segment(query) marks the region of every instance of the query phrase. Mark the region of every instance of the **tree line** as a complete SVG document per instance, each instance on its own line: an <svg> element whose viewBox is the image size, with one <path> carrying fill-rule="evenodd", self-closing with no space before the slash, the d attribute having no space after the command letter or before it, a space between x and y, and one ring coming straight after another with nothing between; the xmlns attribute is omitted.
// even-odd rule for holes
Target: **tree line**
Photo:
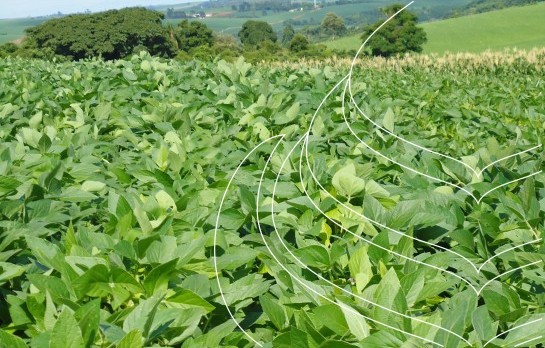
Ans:
<svg viewBox="0 0 545 348"><path fill-rule="evenodd" d="M186 60L195 58L208 59L219 56L224 59L232 60L242 55L249 61L291 59L299 57L323 58L343 53L330 51L323 45L313 44L303 32L296 33L292 26L286 25L279 36L268 22L249 20L244 23L238 34L238 40L231 35L215 33L201 21L190 21L186 19L175 25L163 25L164 13L141 8L126 8L121 10L113 10L91 14L78 14L49 20L37 26L27 29L27 36L22 45L8 44L0 46L0 56L17 55L38 58L60 57L64 59L75 60L94 57L100 57L106 60L120 59L144 50L153 55ZM421 28L416 27L416 16L409 12L404 12L395 19L370 42L368 54L389 56L409 51L419 52L425 40L425 34ZM333 13L329 13L323 19L319 29L323 34L332 37L341 36L348 32L343 19ZM383 9L384 15L388 15L398 10L401 5L394 5ZM366 29L364 36L379 26L378 22Z"/></svg>

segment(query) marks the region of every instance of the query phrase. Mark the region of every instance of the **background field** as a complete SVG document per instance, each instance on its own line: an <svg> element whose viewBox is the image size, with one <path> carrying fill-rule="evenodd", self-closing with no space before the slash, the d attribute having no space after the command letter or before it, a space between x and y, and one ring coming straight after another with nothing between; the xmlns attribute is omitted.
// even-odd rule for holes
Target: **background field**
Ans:
<svg viewBox="0 0 545 348"><path fill-rule="evenodd" d="M15 40L24 36L24 31L26 28L34 26L42 23L46 19L25 18L27 19L0 19L0 44L1 44Z"/></svg>
<svg viewBox="0 0 545 348"><path fill-rule="evenodd" d="M423 50L428 53L443 53L447 51L456 52L466 51L471 52L481 52L487 50L501 50L507 48L516 47L522 49L545 46L545 2L531 6L517 7L486 13L421 24L428 36L428 41ZM358 49L361 44L360 34L323 43L329 47L337 49Z"/></svg>
<svg viewBox="0 0 545 348"><path fill-rule="evenodd" d="M246 20L251 19L257 19L266 21L272 25L276 31L281 31L283 27L283 22L291 19L295 21L294 28L299 29L306 25L319 25L325 15L331 11L345 19L349 25L360 24L367 24L375 21L380 15L378 9L396 1L388 0L374 0L363 4L352 4L328 6L322 9L302 12L286 12L275 14L270 13L264 17L260 11L253 12L237 13L235 17L215 17L203 19L199 19L215 31L220 31L236 35ZM420 0L412 6L421 20L426 20L442 18L453 9L467 5L471 0L454 0L438 4L436 0ZM24 29L41 23L45 19L12 19L8 20L0 20L0 44L18 39L24 35ZM187 4L158 6L153 9L164 11L169 7L179 10L188 10L191 6ZM215 14L222 13L226 14L232 10L228 7L207 10L205 12ZM167 23L177 24L182 19L169 19Z"/></svg>
<svg viewBox="0 0 545 348"><path fill-rule="evenodd" d="M283 27L283 22L290 19L296 21L294 27L299 29L306 25L319 25L326 14L332 12L344 18L348 24L361 23L370 23L376 20L380 15L378 9L396 1L389 1L380 0L378 1L372 1L362 4L357 4L335 5L312 11L294 12L286 12L264 16L258 11L254 13L250 12L246 13L247 17L215 17L203 19L203 22L215 31L220 31L235 34L239 31L243 23L249 19L257 19L266 21L271 24L276 31L281 31ZM433 0L421 0L413 5L413 8L422 20L441 18L455 8L464 6L470 2L470 0L455 0L439 4ZM171 20L168 22L175 23L181 20ZM297 24L305 20L305 24ZM242 16L239 12L238 16Z"/></svg>

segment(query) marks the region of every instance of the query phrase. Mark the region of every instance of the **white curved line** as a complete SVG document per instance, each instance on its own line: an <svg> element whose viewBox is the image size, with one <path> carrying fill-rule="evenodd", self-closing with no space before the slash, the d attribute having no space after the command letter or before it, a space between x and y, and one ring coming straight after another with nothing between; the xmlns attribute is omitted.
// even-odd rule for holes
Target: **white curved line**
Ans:
<svg viewBox="0 0 545 348"><path fill-rule="evenodd" d="M320 294L300 280L297 276L290 272L278 259L268 244L262 231L259 216L259 208L260 204L259 199L261 195L261 189L265 172L272 156L269 156L266 162L260 178L256 200L256 219L259 232L266 247L279 266L283 268L289 275L302 285L320 297L338 306L341 306L339 304ZM381 322L377 320L364 315L355 310L347 305L343 304L347 310L366 319L388 328L408 335L442 347L444 346L426 338L413 334ZM308 266L303 263L287 248L279 234L275 224L275 230L281 242L291 255L303 266L308 270L319 276L322 280L322 277L308 268ZM398 314L400 313L379 305L375 304L376 306ZM293 152L299 142L305 138L301 138L290 152ZM280 142L275 147L270 154L274 153ZM274 217L274 205L272 205L272 211ZM361 298L351 292L350 294ZM275 189L276 187L277 181L275 181ZM286 160L283 163L285 166ZM279 174L280 176L281 171L280 169Z"/></svg>
<svg viewBox="0 0 545 348"><path fill-rule="evenodd" d="M534 320L517 326L509 329L495 336L491 339L486 342L483 346L483 348L484 348L494 340L507 333L520 328L534 323L542 320L542 318L541 318Z"/></svg>
<svg viewBox="0 0 545 348"><path fill-rule="evenodd" d="M283 138L284 136L283 134L279 135L273 136L263 141L254 147L243 159L232 174L230 179L224 191L219 207L214 230L213 247L213 260L217 283L220 293L226 308L231 318L235 323L240 330L252 341L260 347L263 347L263 345L257 341L246 332L241 326L235 318L233 314L229 308L220 282L219 273L217 266L217 252L216 248L217 242L217 235L221 211L223 204L230 186L236 175L246 160L261 146L267 142L278 137Z"/></svg>
<svg viewBox="0 0 545 348"><path fill-rule="evenodd" d="M487 195L501 187L508 185L512 183L526 179L537 174L541 173L541 170L535 173L519 178L515 179L503 184L496 186L482 195L479 199L474 194L463 187L430 175L419 171L393 159L392 159L378 151L373 148L358 136L352 128L348 121L346 117L345 108L345 103L344 98L347 87L345 86L342 97L342 103L343 117L347 126L350 131L359 142L376 155L377 155L397 165L414 173L435 181L454 187L466 193L471 197L479 204ZM347 84L348 87L348 81Z"/></svg>
<svg viewBox="0 0 545 348"><path fill-rule="evenodd" d="M489 280L483 285L483 287L482 285L477 293L478 297L480 294L488 284L504 275L524 268L529 267L538 263L541 263L542 261L543 260L539 260L528 264L511 269L496 276Z"/></svg>
<svg viewBox="0 0 545 348"><path fill-rule="evenodd" d="M542 171L543 170L539 170L539 171L522 177L502 184L495 187L484 193L477 201L477 203L481 203L480 202L485 196L494 191L502 187L518 181L524 180L533 176L540 174Z"/></svg>
<svg viewBox="0 0 545 348"><path fill-rule="evenodd" d="M486 166L481 170L481 173L485 171L485 170L501 161L503 161L512 157L525 153L530 152L543 146L540 144L533 147L523 151L507 156L492 162Z"/></svg>
<svg viewBox="0 0 545 348"><path fill-rule="evenodd" d="M502 251L487 259L478 269L478 273L480 273L480 272L485 265L493 259L505 253L524 246L527 245L532 244L543 240L540 237L539 239L528 242L503 250Z"/></svg>
<svg viewBox="0 0 545 348"><path fill-rule="evenodd" d="M480 178L485 170L497 163L507 159L533 150L533 149L541 147L541 143L533 148L522 151L516 153L499 159L486 166L481 170L477 171L467 164L460 160L433 150L422 146L397 135L385 128L375 122L364 113L359 107L354 97L352 89L352 77L355 64L360 53L373 36L385 25L391 20L415 2L413 0L390 17L374 30L363 43L358 50L352 62L348 75L348 87L350 98L358 111L363 116L376 127L377 127L388 134L406 143L428 152L454 161L464 166Z"/></svg>
<svg viewBox="0 0 545 348"><path fill-rule="evenodd" d="M378 304L372 301L351 292L335 284L310 268L299 259L288 247L280 235L277 228L274 211L274 203L277 186L281 173L292 154L301 141L305 139L303 136L294 146L286 156L277 174L273 188L271 199L271 209L273 228L285 250L301 265L320 279L334 287L369 304L408 319L432 326L433 327L442 330L459 338L466 343L471 343L462 336L450 330L418 318L407 315ZM421 338L425 340L426 338L420 337ZM310 198L307 193L307 197Z"/></svg>
<svg viewBox="0 0 545 348"><path fill-rule="evenodd" d="M522 346L532 341L542 338L544 336L538 336L533 338L520 343L514 346L515 348L518 347Z"/></svg>

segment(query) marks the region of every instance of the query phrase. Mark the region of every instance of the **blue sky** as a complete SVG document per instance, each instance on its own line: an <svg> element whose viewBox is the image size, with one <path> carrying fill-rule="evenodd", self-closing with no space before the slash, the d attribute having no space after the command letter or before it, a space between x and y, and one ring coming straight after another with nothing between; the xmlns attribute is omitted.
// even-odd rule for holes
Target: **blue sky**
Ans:
<svg viewBox="0 0 545 348"><path fill-rule="evenodd" d="M67 13L82 12L88 9L92 11L96 11L133 6L143 6L169 4L176 4L193 1L195 0L103 0L85 0L81 1L75 0L0 0L0 18L22 18L32 16L50 15L59 11L63 13Z"/></svg>

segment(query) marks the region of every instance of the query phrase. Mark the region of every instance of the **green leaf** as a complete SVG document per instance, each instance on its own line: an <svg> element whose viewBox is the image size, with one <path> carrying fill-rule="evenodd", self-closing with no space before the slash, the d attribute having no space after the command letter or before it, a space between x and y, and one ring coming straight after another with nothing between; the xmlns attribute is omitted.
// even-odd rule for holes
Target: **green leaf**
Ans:
<svg viewBox="0 0 545 348"><path fill-rule="evenodd" d="M0 330L0 348L26 348L28 347L22 339L9 333L8 332L1 329Z"/></svg>
<svg viewBox="0 0 545 348"><path fill-rule="evenodd" d="M369 336L370 332L370 327L366 321L361 315L357 314L359 312L347 305L341 303L337 300L340 308L345 318L350 331L356 338L356 339L361 340Z"/></svg>
<svg viewBox="0 0 545 348"><path fill-rule="evenodd" d="M178 308L191 308L196 307L203 308L207 314L215 309L215 306L211 304L195 293L193 291L185 289L180 290L174 295L168 298L166 301L176 303Z"/></svg>
<svg viewBox="0 0 545 348"><path fill-rule="evenodd" d="M40 139L38 143L38 148L41 153L45 153L48 151L52 144L52 142L48 135L47 134L43 134Z"/></svg>
<svg viewBox="0 0 545 348"><path fill-rule="evenodd" d="M342 311L338 305L332 304L328 304L317 307L312 310L313 312L322 323L325 326L334 332L338 335L343 336L349 331L349 328L344 315Z"/></svg>
<svg viewBox="0 0 545 348"><path fill-rule="evenodd" d="M395 311L399 313L405 314L408 308L406 299L394 268L390 268L384 276L376 289L374 301L377 305L383 306L381 308L377 306L373 308L373 318L381 322L405 331L411 332L411 322L409 319L401 317L400 315L389 311L387 309ZM397 331L390 331L397 337L404 337Z"/></svg>
<svg viewBox="0 0 545 348"><path fill-rule="evenodd" d="M329 254L326 248L320 245L313 245L305 247L293 251L294 255L298 258L305 264L312 267L327 268L331 266Z"/></svg>
<svg viewBox="0 0 545 348"><path fill-rule="evenodd" d="M364 244L355 252L351 255L348 264L350 272L351 277L355 280L356 284L357 291L360 292L364 289L373 276L372 267L368 254L368 244Z"/></svg>
<svg viewBox="0 0 545 348"><path fill-rule="evenodd" d="M124 338L118 343L117 348L142 348L143 346L143 339L142 334L139 329L135 329L126 334Z"/></svg>
<svg viewBox="0 0 545 348"><path fill-rule="evenodd" d="M506 347L527 346L534 346L545 343L545 337L542 332L545 332L545 313L540 313L538 314L532 314L524 316L515 322L511 327L514 328L522 325L522 327L513 330L509 332L503 343Z"/></svg>
<svg viewBox="0 0 545 348"><path fill-rule="evenodd" d="M99 331L100 315L100 300L96 299L89 302L77 309L74 315L76 320L77 320L80 328L82 330L82 334L86 347L92 346Z"/></svg>
<svg viewBox="0 0 545 348"><path fill-rule="evenodd" d="M50 347L77 348L84 348L84 343L81 330L76 321L72 313L68 310L64 310L60 315L57 320L54 326L51 334L50 343Z"/></svg>
<svg viewBox="0 0 545 348"><path fill-rule="evenodd" d="M486 342L490 339L494 337L497 331L498 327L498 323L493 321L488 312L486 305L484 305L477 308L472 314L472 322L473 326L479 337L481 341Z"/></svg>
<svg viewBox="0 0 545 348"><path fill-rule="evenodd" d="M158 308L163 298L151 297L143 301L136 306L129 314L125 319L123 323L123 329L126 333L136 329L142 332L143 337L147 339L151 329L152 324Z"/></svg>
<svg viewBox="0 0 545 348"><path fill-rule="evenodd" d="M384 116L383 121L383 127L389 131L392 132L394 131L395 115L392 109L390 108L388 108Z"/></svg>
<svg viewBox="0 0 545 348"><path fill-rule="evenodd" d="M95 192L102 191L106 186L106 184L102 182L98 181L94 181L88 180L84 182L83 181L81 188L83 191L90 192Z"/></svg>
<svg viewBox="0 0 545 348"><path fill-rule="evenodd" d="M337 192L342 195L346 197L351 197L359 193L364 190L365 186L365 180L360 178L356 175L356 171L355 167L353 163L349 163L336 172L333 177L332 183Z"/></svg>
<svg viewBox="0 0 545 348"><path fill-rule="evenodd" d="M280 335L273 340L273 348L310 348L311 346L309 341L308 336L305 332L298 329L294 327L290 327L289 331Z"/></svg>
<svg viewBox="0 0 545 348"><path fill-rule="evenodd" d="M145 279L143 283L144 288L149 295L152 295L157 293L161 293L167 290L169 281L172 277L178 273L176 266L179 259L174 259L158 266L149 272Z"/></svg>
<svg viewBox="0 0 545 348"><path fill-rule="evenodd" d="M18 265L13 264L4 262L0 262L0 284L2 284L7 281L11 279L15 278L19 276L25 272L25 268Z"/></svg>
<svg viewBox="0 0 545 348"><path fill-rule="evenodd" d="M270 295L267 294L260 296L259 301L262 307L265 314L266 314L277 329L280 330L284 329L286 322L286 314L283 305L279 304L277 300L273 299Z"/></svg>
<svg viewBox="0 0 545 348"><path fill-rule="evenodd" d="M275 124L280 125L286 124L295 120L299 114L300 107L300 103L296 102L288 109L283 113L279 115L275 118Z"/></svg>

